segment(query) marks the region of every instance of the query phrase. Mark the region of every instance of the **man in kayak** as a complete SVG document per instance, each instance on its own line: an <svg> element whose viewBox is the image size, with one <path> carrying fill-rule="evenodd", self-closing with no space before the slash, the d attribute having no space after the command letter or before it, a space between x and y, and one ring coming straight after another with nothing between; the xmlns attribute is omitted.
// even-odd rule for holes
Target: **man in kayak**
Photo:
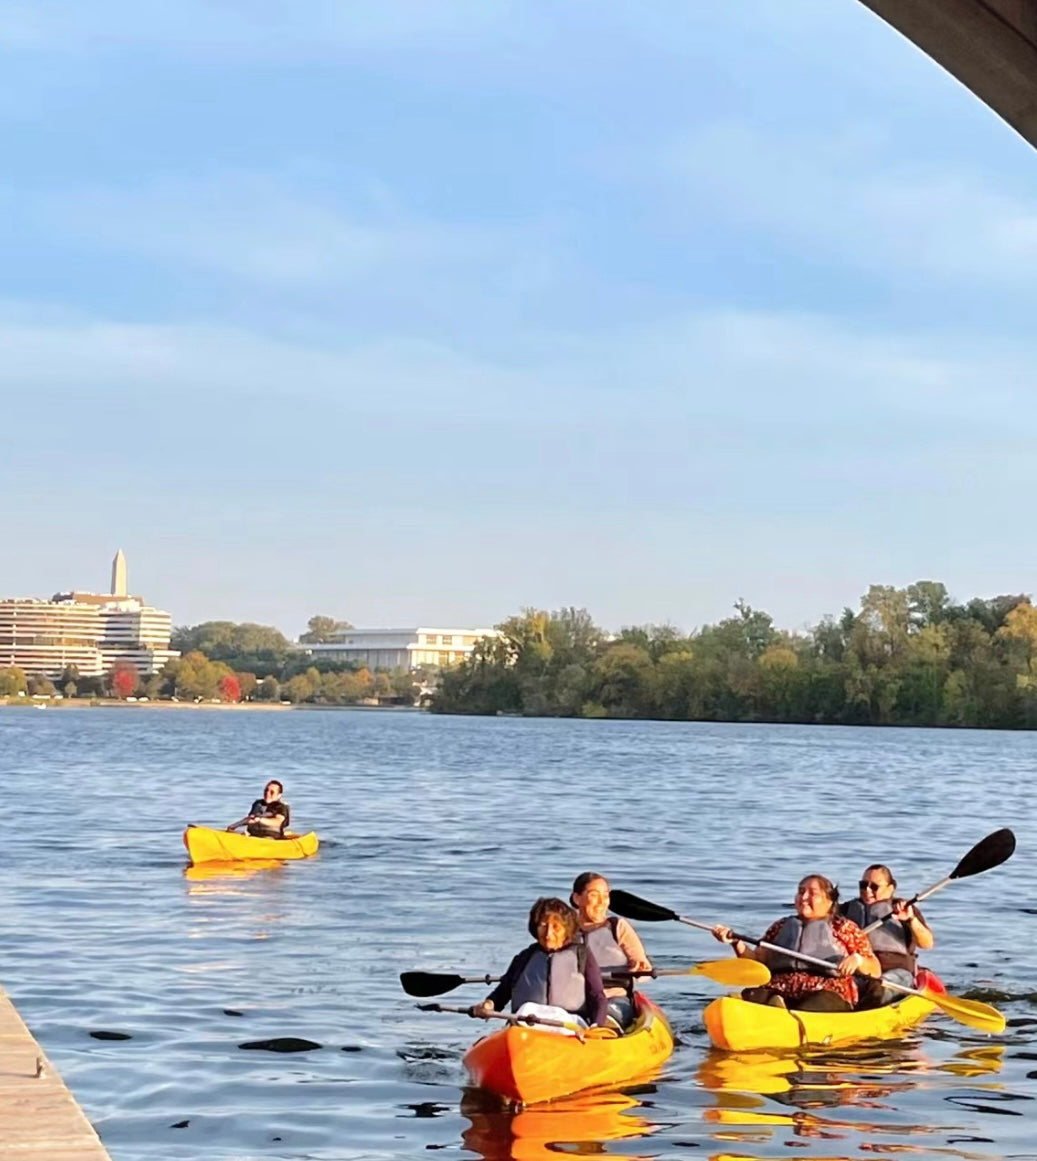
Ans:
<svg viewBox="0 0 1037 1161"><path fill-rule="evenodd" d="M866 868L859 882L859 897L849 901L841 907L842 914L864 929L877 920L881 925L869 933L869 940L882 968L882 973L892 981L907 987L914 987L918 951L932 948L936 939L919 909L895 897L896 881L887 865L874 864ZM857 1007L872 1008L893 1002L901 994L882 986L878 980L858 980L860 995Z"/></svg>
<svg viewBox="0 0 1037 1161"><path fill-rule="evenodd" d="M264 788L263 797L254 801L247 815L242 819L226 828L229 831L235 831L245 825L248 834L254 837L283 838L290 822L290 807L282 800L283 786L278 780L271 780Z"/></svg>
<svg viewBox="0 0 1037 1161"><path fill-rule="evenodd" d="M559 898L539 898L529 913L528 930L536 941L518 953L512 960L497 986L483 1002L472 1007L471 1014L478 1015L501 1010L510 1002L512 1012L519 1012L525 1004L561 1009L563 1018L566 1014L579 1016L588 1023L607 1027L607 1001L599 968L592 953L579 938L579 926L576 912Z"/></svg>

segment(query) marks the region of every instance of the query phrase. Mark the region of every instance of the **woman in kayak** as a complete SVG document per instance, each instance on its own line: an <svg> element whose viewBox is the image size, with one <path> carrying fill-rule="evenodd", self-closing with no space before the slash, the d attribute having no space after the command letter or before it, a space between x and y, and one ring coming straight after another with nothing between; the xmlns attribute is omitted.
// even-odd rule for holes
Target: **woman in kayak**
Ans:
<svg viewBox="0 0 1037 1161"><path fill-rule="evenodd" d="M803 1010L824 1011L848 1011L857 1003L858 995L854 974L879 977L881 968L868 940L856 923L837 913L838 888L822 875L808 875L798 885L795 901L796 914L776 921L765 933L763 941L824 960L832 965L832 974L826 975L814 966L763 948L754 949L735 937L730 928L720 925L712 931L718 940L732 944L737 957L756 959L770 968L772 977L767 987L746 990L742 998Z"/></svg>
<svg viewBox="0 0 1037 1161"><path fill-rule="evenodd" d="M933 933L918 909L895 896L896 882L888 866L873 864L866 868L859 882L859 898L849 901L841 907L842 914L864 928L877 921L882 923L868 936L885 977L906 987L914 987L918 951L931 949L935 942ZM901 995L869 978L860 985L859 1007L873 1007L892 1002Z"/></svg>
<svg viewBox="0 0 1037 1161"><path fill-rule="evenodd" d="M278 780L271 780L264 788L263 797L254 801L247 815L242 819L226 828L229 831L235 831L244 825L247 829L247 833L255 837L278 838L284 837L290 821L290 809L287 803L282 801L283 786Z"/></svg>
<svg viewBox="0 0 1037 1161"><path fill-rule="evenodd" d="M587 871L576 877L569 900L577 910L579 925L585 942L602 972L607 976L613 971L650 972L652 967L640 938L626 919L608 915L610 888L607 878L595 872ZM605 982L609 1014L624 1029L632 1022L635 1012L633 997L635 977L629 976Z"/></svg>
<svg viewBox="0 0 1037 1161"><path fill-rule="evenodd" d="M517 1012L526 1004L555 1007L582 1018L589 1024L607 1026L607 1002L602 983L600 971L593 954L579 938L579 926L576 912L559 898L539 898L529 913L528 930L536 941L515 955L497 986L484 1001L471 1009L473 1016L501 1009L510 1002L512 1012Z"/></svg>

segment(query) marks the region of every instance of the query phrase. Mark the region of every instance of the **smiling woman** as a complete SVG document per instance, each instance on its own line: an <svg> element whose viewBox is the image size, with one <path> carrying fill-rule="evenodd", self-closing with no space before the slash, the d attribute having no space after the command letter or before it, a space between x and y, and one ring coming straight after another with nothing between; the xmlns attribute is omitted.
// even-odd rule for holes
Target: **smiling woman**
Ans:
<svg viewBox="0 0 1037 1161"><path fill-rule="evenodd" d="M806 876L798 885L795 900L796 915L777 920L767 931L761 941L831 963L832 974L807 971L794 956L759 947L754 950L732 933L730 928L718 924L713 933L717 939L731 944L739 958L754 958L765 964L773 973L769 984L745 994L743 998L812 1011L848 1011L857 1003L858 995L854 974L879 977L881 969L867 938L856 924L837 913L838 889L827 877L815 874Z"/></svg>

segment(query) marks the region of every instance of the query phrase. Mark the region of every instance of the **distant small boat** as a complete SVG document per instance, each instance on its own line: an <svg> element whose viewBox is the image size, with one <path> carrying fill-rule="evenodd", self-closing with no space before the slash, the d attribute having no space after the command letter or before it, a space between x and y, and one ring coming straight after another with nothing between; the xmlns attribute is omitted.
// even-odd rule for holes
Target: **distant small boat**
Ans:
<svg viewBox="0 0 1037 1161"><path fill-rule="evenodd" d="M189 825L183 833L183 841L192 863L217 862L231 862L241 860L271 860L301 859L314 855L319 848L319 840L314 832L303 834L288 834L281 838L262 838L201 826Z"/></svg>

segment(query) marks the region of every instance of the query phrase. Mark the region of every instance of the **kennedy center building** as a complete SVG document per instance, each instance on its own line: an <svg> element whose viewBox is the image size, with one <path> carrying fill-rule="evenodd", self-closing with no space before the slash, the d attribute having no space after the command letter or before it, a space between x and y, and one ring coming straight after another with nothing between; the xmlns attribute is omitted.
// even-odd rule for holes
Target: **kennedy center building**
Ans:
<svg viewBox="0 0 1037 1161"><path fill-rule="evenodd" d="M132 665L142 677L161 670L167 661L180 655L169 648L173 622L169 614L146 604L141 597L128 595L126 558L120 549L113 560L110 591L102 594L75 590L56 594L50 599L0 599L0 668L17 666L30 675L41 675L53 680L60 678L68 667L74 667L83 676L96 677L110 671L117 663Z"/></svg>

